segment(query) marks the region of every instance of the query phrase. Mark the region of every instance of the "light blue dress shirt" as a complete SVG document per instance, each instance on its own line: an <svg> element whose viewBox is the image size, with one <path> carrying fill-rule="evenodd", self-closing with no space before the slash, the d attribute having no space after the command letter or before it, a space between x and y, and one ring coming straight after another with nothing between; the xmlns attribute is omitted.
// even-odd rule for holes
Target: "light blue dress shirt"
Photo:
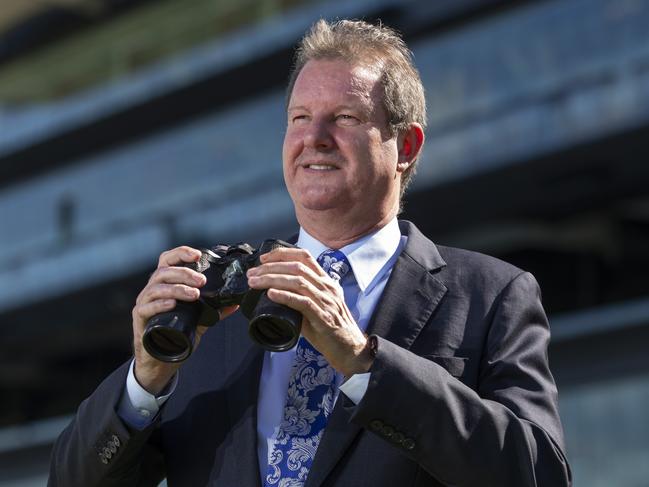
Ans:
<svg viewBox="0 0 649 487"><path fill-rule="evenodd" d="M382 228L340 249L347 257L355 277L343 285L357 286L357 289L344 289L346 299L353 295L355 303L346 302L360 329L365 331L375 307L381 296L396 260L405 246L407 237L401 235L396 218ZM257 422L259 471L263 482L268 467L268 453L272 450L283 413L291 366L295 351L294 349L284 352L265 352L259 391ZM134 378L132 363L126 386L126 391L118 407L118 415L131 426L141 429L150 424L167 398L172 394L178 379L178 374L163 396L155 397L142 388ZM341 374L337 374L337 382L340 386L340 390L356 404L361 400L367 388L370 374L356 374L342 384L343 378ZM316 259L327 247L307 233L304 229L300 229L297 246L307 250Z"/></svg>

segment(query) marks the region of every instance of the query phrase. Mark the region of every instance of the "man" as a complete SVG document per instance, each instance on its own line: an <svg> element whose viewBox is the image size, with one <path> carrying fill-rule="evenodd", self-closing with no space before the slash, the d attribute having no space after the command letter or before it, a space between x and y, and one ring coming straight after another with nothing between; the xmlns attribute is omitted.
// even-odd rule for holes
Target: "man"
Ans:
<svg viewBox="0 0 649 487"><path fill-rule="evenodd" d="M393 31L361 22L343 21L331 24L319 20L301 42L289 88L283 162L285 180L300 227L297 249L283 249L264 255L261 265L248 273L250 287L267 290L270 299L300 311L304 316L301 339L294 351L266 353L252 343L240 321L220 323L203 336L205 328L198 330L202 343L185 365L162 363L149 356L140 343L145 324L152 315L172 309L177 300L196 301L205 277L179 264L196 261L201 252L184 246L165 252L133 309L134 361L113 373L81 407L54 447L50 485L79 486L155 485L166 474L170 486L402 486L563 486L571 484L556 401L556 389L547 365L548 326L533 276L495 259L462 250L434 246L411 223L396 221L401 198L424 142L425 106L422 84L405 45ZM222 319L237 310L233 307L221 310Z"/></svg>

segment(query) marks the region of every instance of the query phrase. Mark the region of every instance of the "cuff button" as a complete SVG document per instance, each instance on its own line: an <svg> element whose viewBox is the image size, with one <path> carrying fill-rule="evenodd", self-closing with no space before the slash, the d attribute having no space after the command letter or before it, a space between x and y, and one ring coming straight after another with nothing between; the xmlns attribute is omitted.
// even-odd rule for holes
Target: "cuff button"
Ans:
<svg viewBox="0 0 649 487"><path fill-rule="evenodd" d="M390 438L393 436L394 432L394 428L388 425L386 425L380 430L382 435L386 438Z"/></svg>
<svg viewBox="0 0 649 487"><path fill-rule="evenodd" d="M415 447L415 441L411 438L405 438L402 444L403 448L410 451L414 449Z"/></svg>

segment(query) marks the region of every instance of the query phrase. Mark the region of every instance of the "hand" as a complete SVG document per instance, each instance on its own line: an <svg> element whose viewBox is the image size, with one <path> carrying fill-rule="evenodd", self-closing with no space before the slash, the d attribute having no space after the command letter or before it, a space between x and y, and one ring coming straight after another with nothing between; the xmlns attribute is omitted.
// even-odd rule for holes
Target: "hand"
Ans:
<svg viewBox="0 0 649 487"><path fill-rule="evenodd" d="M262 265L248 270L249 287L257 289L268 289L268 297L273 301L287 306L301 312L303 316L302 334L327 360L332 367L347 376L368 371L373 363L366 337L359 328L345 303L342 288L328 276L305 249L281 248L260 256Z"/></svg>
<svg viewBox="0 0 649 487"><path fill-rule="evenodd" d="M155 395L162 391L180 367L180 363L168 363L157 360L146 352L142 344L142 337L147 322L153 315L172 310L176 305L177 300L190 301L196 301L200 295L199 288L206 284L206 279L204 275L189 268L179 266L187 263L196 262L200 259L201 251L184 245L162 253L160 257L156 271L152 274L147 284L137 297L135 306L132 311L135 365L134 372L138 383L149 392ZM233 313L239 307L231 306L219 310L222 319ZM194 346L196 347L207 327L198 325Z"/></svg>

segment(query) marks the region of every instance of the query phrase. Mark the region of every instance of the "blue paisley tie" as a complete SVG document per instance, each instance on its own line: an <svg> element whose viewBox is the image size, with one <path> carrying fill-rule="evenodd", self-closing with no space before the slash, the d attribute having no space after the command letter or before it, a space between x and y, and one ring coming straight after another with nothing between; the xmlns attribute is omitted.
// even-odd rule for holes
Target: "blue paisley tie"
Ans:
<svg viewBox="0 0 649 487"><path fill-rule="evenodd" d="M263 487L302 487L305 483L330 413L333 408L335 396L335 372L325 359L308 341L301 337L298 342L289 380L287 398L283 416L272 452L269 457L269 466ZM343 253L337 250L327 250L318 257L317 261L326 273L338 282L350 271L349 262Z"/></svg>

